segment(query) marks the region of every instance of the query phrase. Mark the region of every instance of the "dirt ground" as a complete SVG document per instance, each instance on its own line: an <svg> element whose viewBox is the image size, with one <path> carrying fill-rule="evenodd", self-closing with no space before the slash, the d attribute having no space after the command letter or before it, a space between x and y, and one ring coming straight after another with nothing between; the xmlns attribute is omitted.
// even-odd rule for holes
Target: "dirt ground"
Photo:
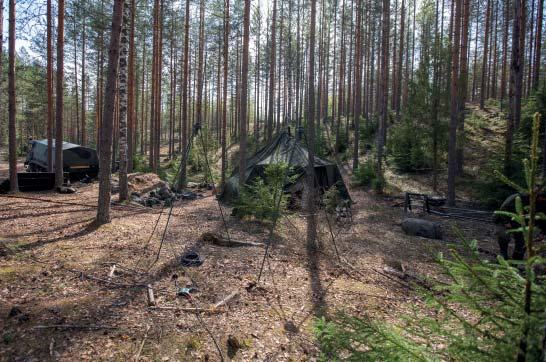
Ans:
<svg viewBox="0 0 546 362"><path fill-rule="evenodd" d="M78 186L76 194L64 195L51 192L24 193L0 196L0 360L62 360L125 360L138 358L143 361L217 361L221 359L215 342L227 361L295 361L316 360L319 348L313 335L314 318L342 311L394 319L418 301L416 293L403 281L385 272L383 268L402 265L409 273L432 277L436 272L434 257L439 251L447 251L450 243L460 244L451 229L456 223L464 235L478 239L482 248L493 251L492 225L441 219L447 234L444 241L405 236L399 226L404 217L402 208L392 206L398 202L357 189L349 190L355 202L352 223L332 223L335 245L343 261L339 263L324 212L318 215L320 252L314 253L305 247L305 217L299 213L290 213L279 221L259 285L249 288L257 280L264 253L264 246L228 248L199 242L202 232L225 232L218 204L208 190L201 199L176 202L169 220L167 209L125 205L112 206L112 223L99 227L94 226L98 183ZM236 240L264 243L267 238L267 226L253 221L239 221L229 216L231 210L223 205L230 236ZM182 267L180 255L187 250L197 251L205 261L200 267ZM177 295L178 287L196 286L191 300ZM152 285L158 309L148 308L147 285ZM214 312L210 307L236 291L238 296ZM210 311L199 313L179 308L198 308ZM168 220L164 244L160 242ZM115 273L108 276L115 263Z"/></svg>

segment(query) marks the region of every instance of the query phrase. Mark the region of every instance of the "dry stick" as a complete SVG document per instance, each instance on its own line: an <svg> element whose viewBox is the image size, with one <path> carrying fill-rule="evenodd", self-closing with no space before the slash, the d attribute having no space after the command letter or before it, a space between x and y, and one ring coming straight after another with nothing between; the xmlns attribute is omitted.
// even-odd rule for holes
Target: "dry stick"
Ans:
<svg viewBox="0 0 546 362"><path fill-rule="evenodd" d="M54 345L55 341L54 338L51 338L50 344L49 347L49 353L52 358L54 354Z"/></svg>
<svg viewBox="0 0 546 362"><path fill-rule="evenodd" d="M147 291L148 305L151 306L155 306L156 304L156 303L152 286L150 285L152 284L148 284L147 287Z"/></svg>
<svg viewBox="0 0 546 362"><path fill-rule="evenodd" d="M87 278L88 279L105 283L120 287L142 287L146 288L147 286L148 285L142 284L136 284L138 283L133 284L121 283L115 282L85 274L83 271L79 270L62 267L64 270L79 274L79 276L83 279Z"/></svg>
<svg viewBox="0 0 546 362"><path fill-rule="evenodd" d="M89 329L93 330L104 329L118 329L118 327L107 326L97 325L78 325L60 324L57 324L53 325L38 325L33 327L33 329L50 329L54 328L73 329Z"/></svg>
<svg viewBox="0 0 546 362"><path fill-rule="evenodd" d="M150 325L148 325L146 330L142 341L140 345L137 353L134 358L135 362L138 362L139 359L145 343L146 339L148 335L148 333L150 329Z"/></svg>
<svg viewBox="0 0 546 362"><path fill-rule="evenodd" d="M108 279L107 279L110 283L112 276L113 278L116 268L116 264L113 264L111 267L110 271L108 275Z"/></svg>
<svg viewBox="0 0 546 362"><path fill-rule="evenodd" d="M240 295L238 291L235 291L233 292L225 298L213 306L213 309L216 309L221 307L225 305L229 302Z"/></svg>
<svg viewBox="0 0 546 362"><path fill-rule="evenodd" d="M198 313L215 314L220 314L226 311L222 309L210 308L205 308L207 309L192 307L186 307L166 306L151 306L147 308L150 310L168 310L186 312Z"/></svg>

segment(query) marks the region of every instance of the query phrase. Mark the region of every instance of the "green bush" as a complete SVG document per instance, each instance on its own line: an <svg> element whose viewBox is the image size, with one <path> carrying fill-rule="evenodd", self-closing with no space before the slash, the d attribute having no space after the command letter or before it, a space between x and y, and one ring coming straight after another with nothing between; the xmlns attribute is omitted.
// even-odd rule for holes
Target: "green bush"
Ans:
<svg viewBox="0 0 546 362"><path fill-rule="evenodd" d="M353 173L352 178L352 184L358 186L371 186L376 177L376 173L374 161L370 159L365 162L358 167Z"/></svg>
<svg viewBox="0 0 546 362"><path fill-rule="evenodd" d="M284 185L293 181L293 177L289 176L290 170L287 164L282 163L280 164L272 164L265 167L264 174L264 178L257 178L249 184L242 187L239 197L235 203L234 214L242 219L247 216L251 216L261 221L274 221L283 213L286 208L288 197L283 191Z"/></svg>
<svg viewBox="0 0 546 362"><path fill-rule="evenodd" d="M133 168L135 172L138 172L147 173L151 172L151 167L149 166L148 159L144 156L139 154L135 154L133 158Z"/></svg>
<svg viewBox="0 0 546 362"><path fill-rule="evenodd" d="M376 117L374 117L370 119L365 119L364 122L361 122L360 133L360 139L362 143L367 144L371 144L375 142L375 139L376 133L378 129L378 121Z"/></svg>
<svg viewBox="0 0 546 362"><path fill-rule="evenodd" d="M387 144L387 157L391 164L395 167L397 171L404 172L414 172L432 168L432 155L430 151L430 145L423 136L424 130L411 120L406 120L391 127Z"/></svg>

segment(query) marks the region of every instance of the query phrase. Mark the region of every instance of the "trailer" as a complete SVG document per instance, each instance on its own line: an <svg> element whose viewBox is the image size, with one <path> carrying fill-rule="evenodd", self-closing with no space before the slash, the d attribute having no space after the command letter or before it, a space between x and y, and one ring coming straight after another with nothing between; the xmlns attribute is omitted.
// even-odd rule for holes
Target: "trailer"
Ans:
<svg viewBox="0 0 546 362"><path fill-rule="evenodd" d="M86 177L84 176L95 177L98 175L99 163L96 150L91 148L67 142L63 142L62 151L63 149L63 172L68 172L71 178ZM48 141L47 139L31 141L31 148L27 156L25 163L27 172L48 172L48 162L47 155ZM53 140L52 150L53 154L52 165L55 170L55 140Z"/></svg>

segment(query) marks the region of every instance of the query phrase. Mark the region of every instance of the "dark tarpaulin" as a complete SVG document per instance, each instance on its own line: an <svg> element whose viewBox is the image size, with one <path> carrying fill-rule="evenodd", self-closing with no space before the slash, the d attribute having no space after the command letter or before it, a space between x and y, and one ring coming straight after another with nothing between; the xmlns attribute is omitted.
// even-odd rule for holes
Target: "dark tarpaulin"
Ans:
<svg viewBox="0 0 546 362"><path fill-rule="evenodd" d="M248 184L253 180L259 177L263 177L266 165L284 163L292 167L292 175L297 176L295 181L291 184L284 185L285 191L291 191L302 190L305 183L308 161L308 151L298 142L286 132L281 132L278 136L248 159L246 165L245 177L244 184ZM315 156L315 186L322 191L327 190L334 185L336 185L342 198L350 201L350 196L342 178L340 171L336 164L322 159ZM225 202L230 202L236 199L239 194L239 171L235 168L231 177L227 180L224 188L219 199Z"/></svg>

